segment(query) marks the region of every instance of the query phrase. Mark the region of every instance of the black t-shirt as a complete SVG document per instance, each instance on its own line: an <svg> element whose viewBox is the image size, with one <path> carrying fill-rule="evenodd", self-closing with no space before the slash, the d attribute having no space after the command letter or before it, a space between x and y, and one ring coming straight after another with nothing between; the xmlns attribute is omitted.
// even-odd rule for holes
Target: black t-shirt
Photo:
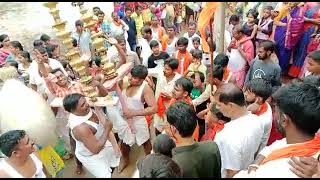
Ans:
<svg viewBox="0 0 320 180"><path fill-rule="evenodd" d="M157 56L156 57L153 53L148 59L148 68L154 68L158 65L154 62L157 60L163 59L164 60L168 59L170 56L169 57L168 53L164 52L159 52L161 53Z"/></svg>

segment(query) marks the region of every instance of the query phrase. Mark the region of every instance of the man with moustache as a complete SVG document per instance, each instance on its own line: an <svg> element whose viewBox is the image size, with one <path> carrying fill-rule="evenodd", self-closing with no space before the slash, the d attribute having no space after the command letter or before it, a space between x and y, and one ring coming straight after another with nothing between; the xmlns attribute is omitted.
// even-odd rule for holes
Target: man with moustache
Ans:
<svg viewBox="0 0 320 180"><path fill-rule="evenodd" d="M276 121L277 129L286 137L281 140L275 142L269 146L265 147L259 154L253 164L249 165L248 171L241 171L233 177L253 177L257 178L262 177L266 178L269 177L295 178L299 176L290 166L300 161L305 157L318 157L320 150L320 136L318 132L320 125L320 121L317 120L320 116L320 90L316 86L305 83L295 83L281 87L272 97L277 105L275 109L277 116Z"/></svg>
<svg viewBox="0 0 320 180"><path fill-rule="evenodd" d="M281 87L281 79L280 81L281 70L280 66L272 61L271 56L275 49L274 43L270 40L266 40L259 44L260 45L258 49L258 55L251 66L248 72L246 77L245 82L246 83L252 79L258 78L262 78L269 81L271 84L273 89L273 93L280 85Z"/></svg>

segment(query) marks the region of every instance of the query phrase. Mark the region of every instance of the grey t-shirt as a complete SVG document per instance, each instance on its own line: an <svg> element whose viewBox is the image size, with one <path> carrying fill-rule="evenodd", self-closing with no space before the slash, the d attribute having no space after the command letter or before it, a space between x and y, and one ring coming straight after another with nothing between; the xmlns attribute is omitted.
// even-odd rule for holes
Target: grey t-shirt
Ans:
<svg viewBox="0 0 320 180"><path fill-rule="evenodd" d="M255 58L255 59L247 74L246 78L245 83L251 80L252 79L258 78L262 78L269 81L271 84L273 88L273 93L280 85L281 87L281 81L280 77L281 73L281 69L279 65L279 64L274 63L272 60L265 60L263 61L257 58Z"/></svg>

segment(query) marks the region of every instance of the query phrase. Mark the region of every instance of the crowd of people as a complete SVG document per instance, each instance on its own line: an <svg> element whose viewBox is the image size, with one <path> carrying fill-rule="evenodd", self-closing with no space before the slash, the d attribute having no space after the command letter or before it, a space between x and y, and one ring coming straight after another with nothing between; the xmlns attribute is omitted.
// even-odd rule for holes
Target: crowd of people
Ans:
<svg viewBox="0 0 320 180"><path fill-rule="evenodd" d="M320 15L320 2L305 2L261 3L246 12L233 12L225 29L225 39L226 47L223 52L218 53L212 37L219 38L207 28L206 37L201 37L197 25L199 14L207 3L157 2L114 2L114 10L109 19L99 7L93 7L92 12L96 25L92 31L103 32L108 61L115 64L116 69L127 63L133 64L129 74L110 89L105 88L102 81L104 74L100 55L96 51L91 39L92 32L86 28L83 20L77 20L72 35L74 48L79 49L82 60L88 62L88 73L94 77L90 84L102 98L111 95L119 98L121 102L113 106L101 107L91 107L84 95L86 89L80 82L79 74L73 69L64 55L60 51L61 43L45 34L33 42L34 49L28 53L19 41L11 40L9 35L5 34L0 35L0 71L13 73L12 77L0 72L0 81L2 85L10 78L15 78L38 93L50 104L56 98L63 98L63 107L52 107L57 123L56 132L64 141L67 152L62 158L66 160L74 157L76 165L76 173L81 174L84 166L94 177L111 177L115 167L120 174L128 165L131 146L135 144L143 147L145 156L136 162L140 177L152 178L169 177L217 178L246 177L320 177L320 75ZM6 157L0 161L0 177L47 177L35 149L35 142L31 140L25 130L13 130L0 133L0 150ZM202 47L204 39L209 45L211 51L205 52ZM152 133L153 128L156 136L151 142Z"/></svg>

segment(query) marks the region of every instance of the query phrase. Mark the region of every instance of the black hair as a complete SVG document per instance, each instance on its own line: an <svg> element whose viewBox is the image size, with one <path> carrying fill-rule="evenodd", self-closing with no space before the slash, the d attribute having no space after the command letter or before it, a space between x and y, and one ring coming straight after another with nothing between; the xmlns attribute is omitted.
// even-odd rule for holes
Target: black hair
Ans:
<svg viewBox="0 0 320 180"><path fill-rule="evenodd" d="M54 73L61 71L59 72L63 73L61 69L59 68L55 68L57 69L53 69L51 72L52 74L56 74Z"/></svg>
<svg viewBox="0 0 320 180"><path fill-rule="evenodd" d="M174 32L176 28L174 24L170 23L167 27L166 29L170 29L168 28L174 29Z"/></svg>
<svg viewBox="0 0 320 180"><path fill-rule="evenodd" d="M182 178L182 171L178 164L172 159L164 155L158 153L154 153L146 156L142 159L139 159L137 163L137 167L139 171L139 178Z"/></svg>
<svg viewBox="0 0 320 180"><path fill-rule="evenodd" d="M159 44L157 40L152 40L149 45L150 45L150 47L151 49L157 46L159 46Z"/></svg>
<svg viewBox="0 0 320 180"><path fill-rule="evenodd" d="M30 64L32 62L30 54L28 51L22 51L21 54L22 57L26 59L27 59L27 60Z"/></svg>
<svg viewBox="0 0 320 180"><path fill-rule="evenodd" d="M154 139L153 149L155 153L159 153L169 157L171 158L172 156L172 149L176 147L176 146L175 142L171 139L169 135L165 134L160 134Z"/></svg>
<svg viewBox="0 0 320 180"><path fill-rule="evenodd" d="M126 7L125 10L125 12L130 11L132 12L132 9L130 7Z"/></svg>
<svg viewBox="0 0 320 180"><path fill-rule="evenodd" d="M174 70L178 69L179 63L177 59L173 58L169 58L169 59L164 61L164 65L168 65L172 70Z"/></svg>
<svg viewBox="0 0 320 180"><path fill-rule="evenodd" d="M191 55L192 53L192 57L198 59L202 59L203 54L201 50L197 49L193 49Z"/></svg>
<svg viewBox="0 0 320 180"><path fill-rule="evenodd" d="M100 11L100 7L96 6L92 8L95 9L99 9Z"/></svg>
<svg viewBox="0 0 320 180"><path fill-rule="evenodd" d="M25 137L26 133L24 130L11 130L2 134L1 133L0 140L0 149L3 154L10 158L13 152L17 147L19 143L19 141Z"/></svg>
<svg viewBox="0 0 320 180"><path fill-rule="evenodd" d="M244 34L244 31L243 26L239 25L237 25L233 27L233 31L237 33L241 33Z"/></svg>
<svg viewBox="0 0 320 180"><path fill-rule="evenodd" d="M259 47L263 47L265 51L271 51L272 54L275 50L275 45L272 41L268 40L265 40L263 41L259 44Z"/></svg>
<svg viewBox="0 0 320 180"><path fill-rule="evenodd" d="M38 46L34 48L37 50L42 54L48 53L47 52L46 48L45 48L41 46Z"/></svg>
<svg viewBox="0 0 320 180"><path fill-rule="evenodd" d="M4 47L3 46L3 44L2 44L5 39L9 37L9 36L5 34L1 34L0 37L0 48Z"/></svg>
<svg viewBox="0 0 320 180"><path fill-rule="evenodd" d="M148 74L148 70L145 66L141 65L136 65L132 68L131 73L131 74L133 77L137 77L141 79L145 79L146 78Z"/></svg>
<svg viewBox="0 0 320 180"><path fill-rule="evenodd" d="M308 75L310 76L307 76L303 78L303 82L306 83L312 84L318 87L320 87L320 76L312 75Z"/></svg>
<svg viewBox="0 0 320 180"><path fill-rule="evenodd" d="M151 34L152 36L152 31L150 27L149 26L145 26L142 28L142 32Z"/></svg>
<svg viewBox="0 0 320 180"><path fill-rule="evenodd" d="M39 39L38 39L34 41L33 44L34 48L35 48L39 46L45 47L43 46L45 45L44 41L43 41Z"/></svg>
<svg viewBox="0 0 320 180"><path fill-rule="evenodd" d="M137 5L136 7L135 5L135 10L136 10L140 9L138 8L143 9L141 5Z"/></svg>
<svg viewBox="0 0 320 180"><path fill-rule="evenodd" d="M51 38L50 36L46 34L42 34L40 38L40 40L44 41L45 42L49 41Z"/></svg>
<svg viewBox="0 0 320 180"><path fill-rule="evenodd" d="M200 38L198 37L194 37L193 39L192 37L192 42L198 42L200 45Z"/></svg>
<svg viewBox="0 0 320 180"><path fill-rule="evenodd" d="M0 37L0 42L2 43L5 39L9 37L7 34L1 34Z"/></svg>
<svg viewBox="0 0 320 180"><path fill-rule="evenodd" d="M101 10L99 11L98 11L97 15L103 15L104 17L105 13Z"/></svg>
<svg viewBox="0 0 320 180"><path fill-rule="evenodd" d="M275 9L271 6L265 6L263 9L263 10L266 9L271 11Z"/></svg>
<svg viewBox="0 0 320 180"><path fill-rule="evenodd" d="M57 44L50 44L45 47L48 54L49 58L53 58L53 51L60 46L56 45Z"/></svg>
<svg viewBox="0 0 320 180"><path fill-rule="evenodd" d="M318 131L320 127L320 123L319 119L320 115L320 92L319 88L313 85L305 83L291 83L293 84L286 85L279 88L272 96L273 100L275 101L278 108L281 112L287 115L291 120L293 124L295 124L296 128L307 135L312 136Z"/></svg>
<svg viewBox="0 0 320 180"><path fill-rule="evenodd" d="M204 74L203 73L199 71L195 71L191 76L190 78L195 79L195 75L198 74L199 74L200 79L202 83L204 82L205 78Z"/></svg>
<svg viewBox="0 0 320 180"><path fill-rule="evenodd" d="M7 61L7 62L9 66L13 66L14 67L18 70L18 66L19 68L18 63L19 62L13 61Z"/></svg>
<svg viewBox="0 0 320 180"><path fill-rule="evenodd" d="M312 59L318 63L319 65L320 63L320 50L316 50L311 52L308 54L308 57Z"/></svg>
<svg viewBox="0 0 320 180"><path fill-rule="evenodd" d="M21 51L23 51L23 47L19 41L12 41L10 42L11 46L14 46L12 47L17 48Z"/></svg>
<svg viewBox="0 0 320 180"><path fill-rule="evenodd" d="M73 47L77 47L77 39L73 38L72 37L72 41Z"/></svg>
<svg viewBox="0 0 320 180"><path fill-rule="evenodd" d="M248 17L250 13L253 17L255 18L253 19L258 19L256 18L260 15L259 14L255 9L251 9L247 12L246 16Z"/></svg>
<svg viewBox="0 0 320 180"><path fill-rule="evenodd" d="M220 120L224 121L226 123L231 121L231 118L224 116L222 112L219 111L221 110L218 110L215 104L213 104L210 109L211 113L212 113Z"/></svg>
<svg viewBox="0 0 320 180"><path fill-rule="evenodd" d="M166 111L167 119L168 123L176 128L181 136L181 137L185 138L186 137L191 137L197 125L197 118L196 113L192 105L190 105L184 102L176 102L168 108L167 113Z"/></svg>
<svg viewBox="0 0 320 180"><path fill-rule="evenodd" d="M232 21L239 22L240 20L239 16L235 14L234 14L230 16L229 20L229 24L231 24Z"/></svg>
<svg viewBox="0 0 320 180"><path fill-rule="evenodd" d="M197 24L193 21L190 21L188 25L188 27L191 26L195 26L196 28Z"/></svg>
<svg viewBox="0 0 320 180"><path fill-rule="evenodd" d="M188 92L188 95L190 95L193 88L193 84L190 79L183 77L179 78L179 79L175 81L175 86L181 86L183 90Z"/></svg>
<svg viewBox="0 0 320 180"><path fill-rule="evenodd" d="M181 45L186 46L188 46L188 39L185 37L180 37L177 42L177 46Z"/></svg>
<svg viewBox="0 0 320 180"><path fill-rule="evenodd" d="M272 94L272 87L271 83L268 82L270 81L267 81L261 78L256 78L249 81L245 84L245 86L244 90L248 90L252 91L255 95L261 97L264 103Z"/></svg>
<svg viewBox="0 0 320 180"><path fill-rule="evenodd" d="M84 26L84 22L82 20L79 20L75 21L75 26L82 26L83 27Z"/></svg>
<svg viewBox="0 0 320 180"><path fill-rule="evenodd" d="M246 105L244 94L242 90L236 85L231 83L226 83L228 84L224 84L221 88L222 88L222 90L219 96L219 101L225 104L229 103L233 103L239 106L243 106L242 107Z"/></svg>
<svg viewBox="0 0 320 180"><path fill-rule="evenodd" d="M94 56L90 62L89 60L89 67L92 67L92 63L95 62L95 63L99 68L101 64L101 57L99 56Z"/></svg>
<svg viewBox="0 0 320 180"><path fill-rule="evenodd" d="M74 94L70 94L64 97L63 102L63 106L66 111L71 113L76 110L78 104L80 99L85 96L78 93L72 93Z"/></svg>
<svg viewBox="0 0 320 180"><path fill-rule="evenodd" d="M221 81L223 80L224 70L222 66L220 65L215 65L213 68L213 73L212 71L213 78L215 78Z"/></svg>
<svg viewBox="0 0 320 180"><path fill-rule="evenodd" d="M223 68L227 67L229 61L229 57L226 55L222 53L220 53L215 57L214 61L214 65L219 65L223 67Z"/></svg>

